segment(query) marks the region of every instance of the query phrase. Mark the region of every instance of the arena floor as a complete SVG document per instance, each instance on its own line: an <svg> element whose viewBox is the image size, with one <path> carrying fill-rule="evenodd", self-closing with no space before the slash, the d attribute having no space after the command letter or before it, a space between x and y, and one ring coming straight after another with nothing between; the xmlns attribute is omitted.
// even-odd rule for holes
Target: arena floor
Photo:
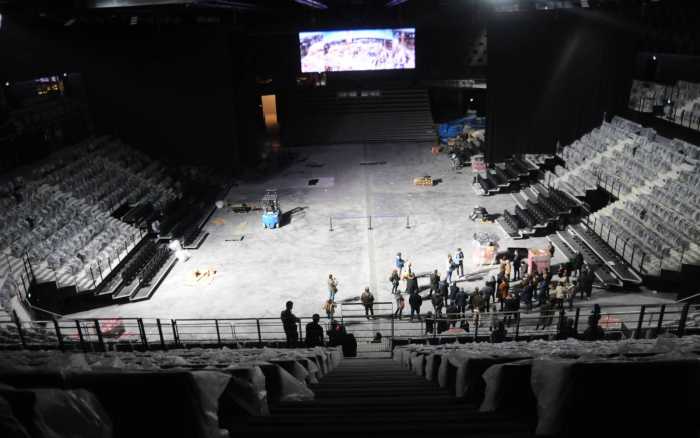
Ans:
<svg viewBox="0 0 700 438"><path fill-rule="evenodd" d="M268 188L278 189L282 211L295 211L280 229L263 230L259 213L237 214L226 208L215 211L205 227L209 235L199 249L190 251L191 259L177 263L150 300L106 307L71 316L79 317L209 318L220 317L278 317L287 300L295 301L294 312L300 317L322 312L321 307L328 294L326 282L329 273L334 273L340 284L336 301L357 299L366 285L370 287L378 301L393 301L388 280L398 250L418 273L436 269L444 273L447 255L461 246L466 256L465 272L477 269L470 258L473 233L490 232L500 236L500 247L546 247L545 237L514 241L506 236L497 224L477 224L467 218L475 205L484 206L491 214L514 208L515 203L509 194L481 198L471 189L472 173L469 169L453 172L445 155L433 156L428 144L397 144L393 145L353 145L300 148L299 153L307 160L296 163L278 175L262 182L243 183L231 189L226 200L257 202ZM642 304L670 301L653 293L615 293L595 291L595 301L607 304ZM424 175L442 179L435 187L421 187L413 185L413 178ZM217 273L195 281L196 270ZM468 290L483 284L482 280L460 284ZM364 161L387 161L382 165L359 165ZM372 230L368 230L367 216L372 216ZM315 186L308 186L309 179L319 179ZM329 216L333 216L333 231L329 230ZM556 253L553 263L563 262ZM410 228L405 228L408 215Z"/></svg>

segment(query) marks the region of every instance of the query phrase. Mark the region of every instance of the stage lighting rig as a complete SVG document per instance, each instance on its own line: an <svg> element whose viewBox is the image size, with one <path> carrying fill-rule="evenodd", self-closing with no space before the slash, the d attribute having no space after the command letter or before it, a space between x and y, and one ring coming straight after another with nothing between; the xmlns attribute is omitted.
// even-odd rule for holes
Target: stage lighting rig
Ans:
<svg viewBox="0 0 700 438"><path fill-rule="evenodd" d="M295 2L299 4L317 9L321 9L323 10L328 9L328 6L321 2L316 0L294 0Z"/></svg>

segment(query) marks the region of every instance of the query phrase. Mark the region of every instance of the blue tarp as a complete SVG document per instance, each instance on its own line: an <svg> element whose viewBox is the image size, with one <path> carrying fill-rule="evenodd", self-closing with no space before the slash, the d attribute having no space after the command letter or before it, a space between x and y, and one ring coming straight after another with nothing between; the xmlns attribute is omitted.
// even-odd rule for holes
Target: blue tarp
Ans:
<svg viewBox="0 0 700 438"><path fill-rule="evenodd" d="M453 138L462 133L465 126L467 126L473 129L482 129L486 127L486 118L474 116L473 115L443 123L438 125L438 134L442 143L445 143L448 139Z"/></svg>

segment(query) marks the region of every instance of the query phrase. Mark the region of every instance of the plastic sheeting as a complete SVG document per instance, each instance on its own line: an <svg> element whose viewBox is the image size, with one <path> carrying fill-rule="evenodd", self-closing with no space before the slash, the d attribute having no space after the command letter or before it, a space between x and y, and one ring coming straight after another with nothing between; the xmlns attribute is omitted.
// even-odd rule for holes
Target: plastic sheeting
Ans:
<svg viewBox="0 0 700 438"><path fill-rule="evenodd" d="M199 392L203 417L202 426L203 436L215 438L219 437L223 438L228 437L228 431L219 428L219 418L218 414L219 406L219 399L225 390L232 376L219 372L211 371L197 371L192 373Z"/></svg>
<svg viewBox="0 0 700 438"><path fill-rule="evenodd" d="M49 389L37 389L31 390L35 395L35 424L45 438L111 438L113 434L111 419L99 401L91 392L81 389L71 390Z"/></svg>
<svg viewBox="0 0 700 438"><path fill-rule="evenodd" d="M484 129L486 126L486 117L479 117L473 115L443 123L438 125L438 134L442 143L444 143L449 139L456 137L464 132L465 127L476 129Z"/></svg>

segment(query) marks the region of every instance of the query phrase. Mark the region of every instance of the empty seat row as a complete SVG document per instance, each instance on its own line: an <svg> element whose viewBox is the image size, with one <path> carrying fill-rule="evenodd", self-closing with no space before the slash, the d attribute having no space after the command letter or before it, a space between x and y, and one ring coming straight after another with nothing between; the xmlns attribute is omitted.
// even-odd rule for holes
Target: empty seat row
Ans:
<svg viewBox="0 0 700 438"><path fill-rule="evenodd" d="M121 273L121 277L127 284L132 282L139 274L156 253L158 246L154 240L149 240L143 244L131 258Z"/></svg>
<svg viewBox="0 0 700 438"><path fill-rule="evenodd" d="M139 278L142 285L150 284L149 283L155 276L160 269L165 263L170 255L170 250L164 246L160 246L152 256L151 258L141 271L139 274Z"/></svg>

